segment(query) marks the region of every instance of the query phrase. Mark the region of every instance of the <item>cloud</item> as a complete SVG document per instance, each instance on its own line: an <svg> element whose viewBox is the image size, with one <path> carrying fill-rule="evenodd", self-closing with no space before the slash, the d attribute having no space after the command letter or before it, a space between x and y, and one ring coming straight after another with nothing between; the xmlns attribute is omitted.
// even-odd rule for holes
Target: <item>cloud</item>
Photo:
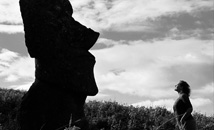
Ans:
<svg viewBox="0 0 214 130"><path fill-rule="evenodd" d="M190 98L191 103L195 112L200 112L204 114L205 113L209 115L212 115L213 113L213 103L210 99L202 98L198 98L192 99ZM172 112L173 112L173 105L175 101L174 99L161 99L159 100L152 101L150 100L146 100L141 102L130 104L137 107L145 106L146 107L164 107L168 110ZM201 109L202 108L204 109Z"/></svg>
<svg viewBox="0 0 214 130"><path fill-rule="evenodd" d="M214 105L212 100L207 98L193 98L195 99L190 99L191 103L192 101L193 109L194 111L199 112L208 116L213 116L214 110Z"/></svg>
<svg viewBox="0 0 214 130"><path fill-rule="evenodd" d="M171 99L160 99L162 100L152 101L148 100L132 104L134 106L139 107L143 106L148 107L165 107L167 110L172 111L174 111L172 109L173 103L174 105L175 100Z"/></svg>
<svg viewBox="0 0 214 130"><path fill-rule="evenodd" d="M14 52L12 52L6 49L2 49L0 52L0 60L3 62L9 62L13 60L13 59L18 57L18 54Z"/></svg>
<svg viewBox="0 0 214 130"><path fill-rule="evenodd" d="M4 80L8 82L13 82L18 80L20 78L18 76L14 75L10 74L12 75L8 75L6 79Z"/></svg>
<svg viewBox="0 0 214 130"><path fill-rule="evenodd" d="M0 54L0 77L5 77L4 81L5 80L7 82L14 82L21 78L25 78L34 79L34 63L33 59L28 56L20 56L16 53L5 49L3 49Z"/></svg>
<svg viewBox="0 0 214 130"><path fill-rule="evenodd" d="M20 85L14 85L6 87L9 89L12 88L12 89L21 90L28 91L28 90L32 84L32 80L31 82L27 82Z"/></svg>
<svg viewBox="0 0 214 130"><path fill-rule="evenodd" d="M23 32L22 20L20 10L19 4L19 0L1 0L0 3L0 32L7 33L12 33Z"/></svg>
<svg viewBox="0 0 214 130"><path fill-rule="evenodd" d="M101 37L91 52L95 55L97 63L95 65L95 77L101 93L94 97L102 99L110 97L109 93L113 91L119 95L134 95L146 100L140 104L151 105L163 105L170 109L174 98L177 94L173 89L174 84L181 79L185 79L191 84L193 101L192 101L197 110L202 109L206 106L210 107L211 96L213 93L213 43L213 0L148 0L136 0L132 1L128 0L70 0L74 10L74 18L85 25L101 32ZM18 53L3 49L0 52L0 79L9 84L16 83L22 79L28 79L32 81L34 78L34 61L28 56L22 56ZM0 0L0 32L9 33L23 32L22 20L19 8L19 0ZM31 83L25 82L25 83L9 87L20 89L28 89ZM114 38L120 40L113 40ZM109 34L107 39L107 33Z"/></svg>
<svg viewBox="0 0 214 130"><path fill-rule="evenodd" d="M99 100L103 100L101 99L106 98L110 96L106 94L104 94L99 92L96 96L88 96L86 101Z"/></svg>
<svg viewBox="0 0 214 130"><path fill-rule="evenodd" d="M100 30L104 30L125 31L148 31L152 29L154 25L147 21L149 19L155 19L165 15L170 15L178 13L185 12L191 13L198 9L205 8L213 8L212 5L213 4L212 0L204 1L203 0L193 1L179 0L181 1L173 0L160 0L162 1L152 0L149 1L145 0L137 0L133 1L125 0L119 0L109 1L101 0L97 1L93 0L80 0L82 1L71 0L71 4L73 5L74 11L74 16L77 20L90 27Z"/></svg>
<svg viewBox="0 0 214 130"><path fill-rule="evenodd" d="M190 99L194 107L195 105L196 109L198 107L205 106L210 104L214 104L213 103L210 99L201 98L198 98L194 99Z"/></svg>
<svg viewBox="0 0 214 130"><path fill-rule="evenodd" d="M99 38L96 43L95 46L94 45L92 49L102 49L111 47L119 43L121 43L121 42L110 40L112 39L100 38Z"/></svg>
<svg viewBox="0 0 214 130"><path fill-rule="evenodd" d="M192 0L188 1L184 0L163 0L159 1L155 0L137 0L133 1L127 0L113 0L115 1L107 0L70 0L72 5L74 9L74 13L73 16L79 21L85 25L99 31L105 30L124 31L149 31L154 30L154 25L147 19L157 19L161 16L170 15L178 13L185 12L191 13L199 9L207 8L211 10L212 9L213 1L211 0L196 0L198 1ZM4 32L8 29L9 33L19 31L23 32L22 25L22 21L19 4L19 0L0 0L0 21L1 27L0 32ZM10 25L13 27L5 28L8 25ZM13 26L15 25L21 25L19 26Z"/></svg>
<svg viewBox="0 0 214 130"><path fill-rule="evenodd" d="M204 94L202 95L207 95L212 94L213 96L214 92L214 83L213 82L208 84L207 84L204 86L198 89L194 90L194 93L198 93L199 95Z"/></svg>
<svg viewBox="0 0 214 130"><path fill-rule="evenodd" d="M139 96L156 98L171 97L174 95L174 90L173 86L181 79L185 79L197 86L192 89L197 89L201 87L200 85L197 85L202 79L207 81L204 83L210 82L213 80L211 76L213 69L213 64L212 60L213 56L213 45L212 41L204 41L192 38L188 38L190 39L178 40L167 39L160 41L146 42L141 40L137 41L128 41L127 44L121 44L119 40L116 45L115 41L110 45L114 45L109 48L90 51L96 56L95 74L98 84L99 88L102 90L112 90L117 91L124 94L135 94ZM106 40L108 45L111 40ZM120 73L115 74L115 70L117 72L119 71ZM191 81L188 77L192 77Z"/></svg>
<svg viewBox="0 0 214 130"><path fill-rule="evenodd" d="M3 33L10 33L8 34L21 33L19 32L23 33L24 31L24 29L22 25L8 25L0 24L0 32Z"/></svg>
<svg viewBox="0 0 214 130"><path fill-rule="evenodd" d="M18 24L22 23L21 15L20 10L19 4L19 0L1 0L0 3L0 23L13 24Z"/></svg>

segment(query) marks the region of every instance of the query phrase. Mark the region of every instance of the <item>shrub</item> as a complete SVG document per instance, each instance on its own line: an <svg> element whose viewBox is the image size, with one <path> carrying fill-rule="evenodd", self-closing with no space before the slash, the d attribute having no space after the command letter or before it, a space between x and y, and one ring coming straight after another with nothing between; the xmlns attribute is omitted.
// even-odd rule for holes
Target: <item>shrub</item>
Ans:
<svg viewBox="0 0 214 130"><path fill-rule="evenodd" d="M85 104L85 114L88 119L90 128L89 130L100 130L103 128L106 130L155 130L159 128L158 130L175 130L175 122L173 114L163 107L158 107L154 108L150 107L149 108L143 107L138 107L123 105L116 102L106 101L90 101ZM0 89L0 130L13 130L17 127L17 123L16 118L19 106L21 99L26 92L25 91L21 91L9 89L10 90L4 89ZM193 115L196 120L198 129L201 130L214 130L214 116L208 117L202 114L195 112Z"/></svg>

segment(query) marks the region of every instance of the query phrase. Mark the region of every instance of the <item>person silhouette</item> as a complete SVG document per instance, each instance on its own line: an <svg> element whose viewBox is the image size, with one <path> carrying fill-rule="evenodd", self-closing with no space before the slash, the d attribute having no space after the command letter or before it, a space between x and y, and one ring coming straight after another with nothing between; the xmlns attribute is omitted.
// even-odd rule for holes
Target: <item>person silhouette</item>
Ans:
<svg viewBox="0 0 214 130"><path fill-rule="evenodd" d="M62 126L66 126L71 118L74 122L78 120L75 125L83 130L87 130L87 121L84 114L84 104L87 96L95 96L98 92L98 88L94 76L93 69L95 62L95 57L88 51L96 42L100 34L91 29L86 27L75 20L72 16L73 10L69 0L20 0L19 3L24 26L25 38L25 42L30 56L35 59L35 80L31 87L23 98L20 107L18 119L20 125L19 130L54 130Z"/></svg>
<svg viewBox="0 0 214 130"><path fill-rule="evenodd" d="M196 130L196 124L195 120L192 115L191 113L193 110L192 104L191 103L189 99L190 93L190 87L188 83L186 81L180 80L178 84L176 85L175 86L175 91L177 91L179 96L175 102L173 106L173 108L177 124L180 130Z"/></svg>

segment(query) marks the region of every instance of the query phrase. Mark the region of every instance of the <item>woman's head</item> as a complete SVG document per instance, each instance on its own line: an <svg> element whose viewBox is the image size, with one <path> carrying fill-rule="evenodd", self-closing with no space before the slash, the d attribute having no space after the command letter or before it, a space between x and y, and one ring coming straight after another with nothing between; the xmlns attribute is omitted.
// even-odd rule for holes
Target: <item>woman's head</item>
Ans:
<svg viewBox="0 0 214 130"><path fill-rule="evenodd" d="M175 87L175 91L177 91L179 93L184 93L188 95L189 96L190 96L190 92L191 92L189 84L185 81L181 80L179 82Z"/></svg>

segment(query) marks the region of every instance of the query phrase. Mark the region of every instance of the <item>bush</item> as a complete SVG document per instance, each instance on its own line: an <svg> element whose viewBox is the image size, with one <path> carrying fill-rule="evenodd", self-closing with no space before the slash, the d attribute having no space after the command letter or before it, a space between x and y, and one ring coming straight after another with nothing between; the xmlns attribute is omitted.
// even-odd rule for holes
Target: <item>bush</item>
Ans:
<svg viewBox="0 0 214 130"><path fill-rule="evenodd" d="M98 125L98 128L105 128L105 130L151 130L155 129L159 126L164 125L158 129L160 130L174 130L175 128L175 121L173 120L166 122L168 120L173 118L173 114L166 109L161 107L153 108L126 106L119 104L116 102L107 102L109 101L101 102L95 101L91 101L86 104L85 109L86 116L87 116L89 120L89 124L92 126Z"/></svg>
<svg viewBox="0 0 214 130"><path fill-rule="evenodd" d="M118 104L117 102L106 101L100 102L102 101L90 101L85 104L85 114L89 121L90 130L100 130L103 128L106 130L156 130L158 127L158 130L176 130L175 125L176 123L174 119L173 113L169 112L166 108L162 107L151 108L141 107L136 107ZM21 99L26 92L22 91L14 90L0 89L0 130L13 130L17 127L17 123L16 118L19 106ZM214 130L214 116L208 117L202 114L195 112L193 115L196 120L198 129L201 130Z"/></svg>
<svg viewBox="0 0 214 130"><path fill-rule="evenodd" d="M19 104L21 103L21 99L25 92L16 90L8 89L10 90L4 89L0 89L0 128L3 130L15 130L15 129L17 126L16 120Z"/></svg>

